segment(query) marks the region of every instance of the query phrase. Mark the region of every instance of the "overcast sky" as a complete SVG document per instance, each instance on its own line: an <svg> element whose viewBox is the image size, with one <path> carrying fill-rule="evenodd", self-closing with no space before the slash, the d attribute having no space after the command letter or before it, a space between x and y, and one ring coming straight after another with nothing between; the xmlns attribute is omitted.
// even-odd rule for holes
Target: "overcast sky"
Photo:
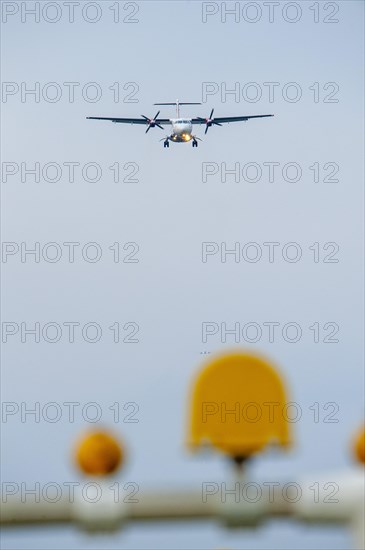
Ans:
<svg viewBox="0 0 365 550"><path fill-rule="evenodd" d="M217 454L191 456L185 446L191 383L207 355L234 346L262 352L277 365L288 389L288 401L295 401L303 414L292 427L295 444L291 451L264 452L252 463L250 475L259 480L336 477L342 470L353 467L350 443L363 418L363 170L363 2L293 3L281 2L279 6L240 2L236 14L225 14L235 3L167 2L102 2L74 6L39 3L39 22L24 9L34 7L35 2L2 2L2 137L3 333L2 400L14 403L14 413L3 420L2 480L28 484L82 480L71 461L74 440L91 425L80 411L86 403L97 402L105 425L124 439L129 459L119 478L137 483L142 488L201 487L202 481L226 481L231 475L225 459ZM341 549L350 547L349 533L337 528L309 528L279 520L256 531L227 531L213 523L130 526L111 538L90 537L70 527L5 531L2 541L4 549L94 548L163 549L256 548ZM182 116L208 116L214 106L216 116L271 114L275 117L210 128L205 137L203 127L193 127L201 141L197 149L188 144L173 144L166 150L160 140L170 132L153 127L146 136L144 127L86 120L86 116L151 117L158 111L153 103L178 99L204 104L182 108ZM58 402L62 418L53 424L45 417L21 416L22 402L29 408ZM70 422L65 402L78 402L74 422ZM110 407L119 402L121 421L116 424ZM161 118L174 117L174 107L161 107ZM35 327L39 322L39 342L25 330ZM224 327L239 330L239 335L224 334ZM275 323L275 335L270 338L268 323ZM134 411L136 422L127 422L126 416ZM324 421L331 412L336 423ZM76 323L72 343L70 323ZM313 421L318 406L319 422Z"/></svg>

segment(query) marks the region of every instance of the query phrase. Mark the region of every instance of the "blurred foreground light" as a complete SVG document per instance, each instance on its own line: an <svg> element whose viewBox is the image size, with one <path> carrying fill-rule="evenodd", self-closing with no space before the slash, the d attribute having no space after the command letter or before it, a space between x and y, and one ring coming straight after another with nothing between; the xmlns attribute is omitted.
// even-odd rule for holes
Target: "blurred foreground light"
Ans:
<svg viewBox="0 0 365 550"><path fill-rule="evenodd" d="M76 461L78 466L85 474L92 475L98 475L102 476L114 473L120 467L124 460L124 451L120 442L112 435L105 431L93 431L84 436L79 442L76 449Z"/></svg>
<svg viewBox="0 0 365 550"><path fill-rule="evenodd" d="M262 357L250 353L233 351L233 352L215 357L206 363L195 381L193 389L190 429L188 444L195 449L208 444L229 455L238 463L269 445L287 446L290 442L289 431L290 403L288 403L282 379L272 364Z"/></svg>
<svg viewBox="0 0 365 550"><path fill-rule="evenodd" d="M365 427L363 427L357 434L355 439L354 446L354 451L356 459L360 462L364 464L365 464Z"/></svg>

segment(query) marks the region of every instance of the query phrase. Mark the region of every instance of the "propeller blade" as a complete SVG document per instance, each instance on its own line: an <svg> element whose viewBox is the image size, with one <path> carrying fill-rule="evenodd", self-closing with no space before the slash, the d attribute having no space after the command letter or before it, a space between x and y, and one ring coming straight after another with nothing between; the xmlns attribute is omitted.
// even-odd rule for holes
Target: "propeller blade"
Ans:
<svg viewBox="0 0 365 550"><path fill-rule="evenodd" d="M151 119L144 115L141 115L141 117L145 119L145 120L148 125L145 133L147 133L150 129L150 128L154 126L157 126L162 129L164 128L160 125L156 123L156 120L158 116L160 113L160 111L158 111L153 119Z"/></svg>
<svg viewBox="0 0 365 550"><path fill-rule="evenodd" d="M214 112L214 107L211 111L209 119L210 118L211 120Z"/></svg>
<svg viewBox="0 0 365 550"><path fill-rule="evenodd" d="M217 122L213 120L212 123L219 126L222 126L222 124Z"/></svg>
<svg viewBox="0 0 365 550"><path fill-rule="evenodd" d="M209 127L210 126L206 125L205 134L207 134Z"/></svg>

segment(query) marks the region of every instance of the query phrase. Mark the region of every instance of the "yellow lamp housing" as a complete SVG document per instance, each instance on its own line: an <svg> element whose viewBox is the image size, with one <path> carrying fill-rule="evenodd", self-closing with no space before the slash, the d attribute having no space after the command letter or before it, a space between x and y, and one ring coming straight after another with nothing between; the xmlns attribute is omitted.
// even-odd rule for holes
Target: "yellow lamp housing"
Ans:
<svg viewBox="0 0 365 550"><path fill-rule="evenodd" d="M289 410L290 405L287 401L283 383L279 375L271 364L259 356L248 353L236 351L215 357L206 364L196 379L192 394L190 428L188 443L191 448L195 450L208 444L236 459L248 457L270 444L287 447L290 443L289 434Z"/></svg>

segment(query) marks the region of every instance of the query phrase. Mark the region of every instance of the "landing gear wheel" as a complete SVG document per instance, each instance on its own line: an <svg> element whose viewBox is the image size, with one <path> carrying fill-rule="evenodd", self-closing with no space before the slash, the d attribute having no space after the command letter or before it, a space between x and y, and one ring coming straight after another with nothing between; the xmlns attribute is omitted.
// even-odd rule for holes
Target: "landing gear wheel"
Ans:
<svg viewBox="0 0 365 550"><path fill-rule="evenodd" d="M193 140L192 145L192 147L198 147L198 142L195 140Z"/></svg>
<svg viewBox="0 0 365 550"><path fill-rule="evenodd" d="M166 141L164 143L164 148L167 147L168 148L169 147L169 143L170 142Z"/></svg>

